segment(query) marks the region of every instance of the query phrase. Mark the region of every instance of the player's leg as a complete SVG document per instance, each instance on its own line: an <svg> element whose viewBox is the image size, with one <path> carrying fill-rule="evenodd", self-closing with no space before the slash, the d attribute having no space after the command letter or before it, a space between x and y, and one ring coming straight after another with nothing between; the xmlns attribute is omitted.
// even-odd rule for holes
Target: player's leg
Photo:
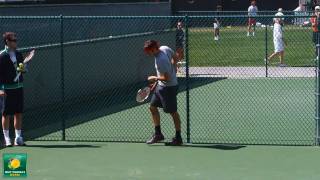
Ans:
<svg viewBox="0 0 320 180"><path fill-rule="evenodd" d="M153 124L155 128L155 133L157 134L161 133L160 124L160 116L158 108L152 105L151 104L150 109L149 107L151 113Z"/></svg>
<svg viewBox="0 0 320 180"><path fill-rule="evenodd" d="M251 30L252 36L255 36L256 24L256 19L255 18L251 18L251 23L250 21L251 26Z"/></svg>
<svg viewBox="0 0 320 180"><path fill-rule="evenodd" d="M24 102L23 95L23 88L17 88L19 89L14 89L13 92L15 96L14 97L15 106L14 111L14 122L15 134L15 138L14 145L19 146L24 146L25 144L22 137L22 120L23 114L22 116L23 110L23 100Z"/></svg>
<svg viewBox="0 0 320 180"><path fill-rule="evenodd" d="M6 96L3 99L3 106L2 119L3 135L4 133L5 144L7 147L12 145L9 133L10 119L14 114L15 102L15 96L14 91L10 89L11 90L6 89L5 92Z"/></svg>
<svg viewBox="0 0 320 180"><path fill-rule="evenodd" d="M14 122L15 134L15 138L14 145L18 146L22 146L25 145L25 144L22 137L22 113L16 113L14 116Z"/></svg>
<svg viewBox="0 0 320 180"><path fill-rule="evenodd" d="M7 147L12 146L11 139L10 141L9 128L10 120L10 116L6 115L2 115L2 128L5 142L5 146Z"/></svg>
<svg viewBox="0 0 320 180"><path fill-rule="evenodd" d="M268 61L270 61L276 56L280 53L277 52L272 53L268 58Z"/></svg>
<svg viewBox="0 0 320 180"><path fill-rule="evenodd" d="M249 18L249 20L247 30L247 36L250 36L251 28L251 23Z"/></svg>
<svg viewBox="0 0 320 180"><path fill-rule="evenodd" d="M155 132L152 136L146 143L149 144L153 144L158 142L164 140L164 136L162 135L160 121L160 114L158 108L158 107L162 107L162 106L158 91L158 89L157 87L151 99L151 101L149 109L151 113L153 123L155 131Z"/></svg>
<svg viewBox="0 0 320 180"><path fill-rule="evenodd" d="M171 142L167 143L167 145L171 145L175 146L180 145L184 142L182 142L181 131L181 122L179 114L177 111L177 96L178 86L173 86L169 87L166 87L163 92L159 92L162 93L164 98L162 102L163 102L163 108L164 112L168 113L172 116L175 127L176 132L175 136L172 140Z"/></svg>
<svg viewBox="0 0 320 180"><path fill-rule="evenodd" d="M175 138L179 139L183 139L181 137L181 123L180 116L178 112L174 112L169 114L172 116L174 122L176 133L176 134Z"/></svg>
<svg viewBox="0 0 320 180"><path fill-rule="evenodd" d="M214 30L214 40L218 40L218 29L216 27Z"/></svg>
<svg viewBox="0 0 320 180"><path fill-rule="evenodd" d="M282 51L279 53L280 63L281 64L285 64L284 61L284 51Z"/></svg>
<svg viewBox="0 0 320 180"><path fill-rule="evenodd" d="M181 67L183 67L182 61L184 57L184 51L183 44L182 44L176 47L176 55L178 58L177 69L178 73L182 73L183 71L182 72Z"/></svg>
<svg viewBox="0 0 320 180"><path fill-rule="evenodd" d="M280 51L279 48L280 50L280 44L278 39L274 39L273 41L274 45L274 53L272 53L268 58L269 63L274 57L279 55Z"/></svg>

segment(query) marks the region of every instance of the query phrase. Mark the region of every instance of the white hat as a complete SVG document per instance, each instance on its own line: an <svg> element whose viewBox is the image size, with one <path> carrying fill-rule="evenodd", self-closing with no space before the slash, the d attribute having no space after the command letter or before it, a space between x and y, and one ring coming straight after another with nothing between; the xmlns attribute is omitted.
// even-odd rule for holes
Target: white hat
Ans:
<svg viewBox="0 0 320 180"><path fill-rule="evenodd" d="M320 10L320 6L316 6L315 9L316 10Z"/></svg>
<svg viewBox="0 0 320 180"><path fill-rule="evenodd" d="M279 7L278 12L282 12L283 10L284 9L280 8Z"/></svg>

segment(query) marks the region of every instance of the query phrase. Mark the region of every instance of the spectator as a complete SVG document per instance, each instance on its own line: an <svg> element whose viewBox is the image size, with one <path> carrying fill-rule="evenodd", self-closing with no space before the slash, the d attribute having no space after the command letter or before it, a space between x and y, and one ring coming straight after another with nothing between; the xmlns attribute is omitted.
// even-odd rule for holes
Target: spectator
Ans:
<svg viewBox="0 0 320 180"><path fill-rule="evenodd" d="M287 66L284 62L284 54L285 42L283 36L283 32L282 25L281 27L282 22L281 18L276 18L275 20L273 32L274 51L274 53L269 56L267 60L269 63L275 56L279 56L280 58L280 64L277 66L281 67L285 67Z"/></svg>
<svg viewBox="0 0 320 180"><path fill-rule="evenodd" d="M181 61L184 57L184 45L185 35L182 22L178 22L177 24L176 35L176 53L179 61Z"/></svg>
<svg viewBox="0 0 320 180"><path fill-rule="evenodd" d="M185 33L184 31L182 22L179 21L177 24L176 35L176 55L177 57L179 62L177 64L177 71L180 73L182 73L181 67L183 66L184 62L183 63L184 53L185 37Z"/></svg>
<svg viewBox="0 0 320 180"><path fill-rule="evenodd" d="M258 7L256 6L256 2L257 1L253 0L251 1L251 5L248 9L248 17L249 15L248 23L248 27L247 36L250 36L250 33L252 33L252 36L255 36L255 32L256 20L254 16L256 16L258 11ZM252 27L253 25L253 29Z"/></svg>
<svg viewBox="0 0 320 180"><path fill-rule="evenodd" d="M320 18L319 20L320 12L320 6L316 6L315 8L315 12L313 16L312 16L310 20L312 25L313 35L313 42L316 44L314 45L320 44L319 28L319 22ZM316 53L318 57L317 50L316 52Z"/></svg>
<svg viewBox="0 0 320 180"><path fill-rule="evenodd" d="M214 23L214 40L218 41L220 38L220 24L217 18L215 18L214 21L213 25Z"/></svg>

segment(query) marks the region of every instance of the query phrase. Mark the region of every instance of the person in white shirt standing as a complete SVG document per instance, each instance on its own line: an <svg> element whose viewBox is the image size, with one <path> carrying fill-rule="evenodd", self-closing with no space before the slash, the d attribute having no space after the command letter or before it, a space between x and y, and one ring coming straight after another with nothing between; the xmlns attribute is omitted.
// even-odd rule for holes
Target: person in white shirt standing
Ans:
<svg viewBox="0 0 320 180"><path fill-rule="evenodd" d="M251 1L251 5L248 9L248 17L249 15L248 23L248 27L247 36L250 36L250 33L252 33L252 36L255 36L255 31L256 21L255 16L257 16L258 8L256 5L256 1L254 0Z"/></svg>
<svg viewBox="0 0 320 180"><path fill-rule="evenodd" d="M276 18L274 19L275 23L274 24L273 35L274 49L275 49L273 54L270 55L267 60L268 60L269 63L275 56L279 56L280 58L280 63L278 66L280 67L284 67L288 66L284 63L284 54L285 42L283 36L282 22L281 18Z"/></svg>
<svg viewBox="0 0 320 180"><path fill-rule="evenodd" d="M214 40L218 41L220 38L220 24L217 18L215 18L214 21L213 26L214 24Z"/></svg>
<svg viewBox="0 0 320 180"><path fill-rule="evenodd" d="M274 23L276 20L276 19L280 18L281 20L281 25L283 26L284 25L284 21L285 17L284 19L283 15L284 17L283 10L282 8L279 8L277 13L275 14L276 18L274 18Z"/></svg>

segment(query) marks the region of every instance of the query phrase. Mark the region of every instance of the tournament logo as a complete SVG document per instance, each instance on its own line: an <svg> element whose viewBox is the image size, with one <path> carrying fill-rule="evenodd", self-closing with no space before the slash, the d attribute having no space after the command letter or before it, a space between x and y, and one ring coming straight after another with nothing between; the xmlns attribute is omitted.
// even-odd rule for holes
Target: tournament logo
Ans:
<svg viewBox="0 0 320 180"><path fill-rule="evenodd" d="M3 176L6 177L26 177L27 175L26 167L27 163L27 154L3 154Z"/></svg>

